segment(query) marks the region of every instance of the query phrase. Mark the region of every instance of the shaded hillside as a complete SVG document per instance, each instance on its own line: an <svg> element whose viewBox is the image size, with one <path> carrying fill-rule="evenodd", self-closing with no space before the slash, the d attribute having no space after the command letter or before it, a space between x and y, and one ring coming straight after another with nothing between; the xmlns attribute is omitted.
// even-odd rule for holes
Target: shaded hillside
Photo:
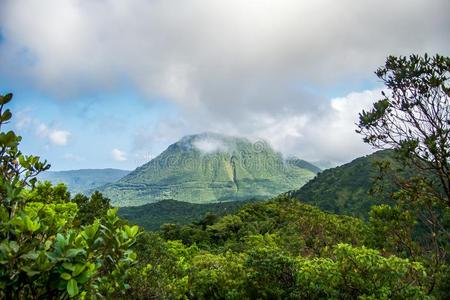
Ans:
<svg viewBox="0 0 450 300"><path fill-rule="evenodd" d="M372 205L380 204L389 202L389 196L395 189L394 185L390 182L386 181L383 185L384 188L381 194L373 195L369 192L373 186L375 178L380 175L378 168L374 165L376 161L388 160L396 166L392 151L379 151L367 156L358 158L351 162L335 168L328 169L320 173L312 180L297 191L292 192L292 195L304 202L317 206L322 209L333 213L344 214L366 217Z"/></svg>
<svg viewBox="0 0 450 300"><path fill-rule="evenodd" d="M170 146L156 158L135 170L120 180L103 188L102 192L115 202L113 204L119 206L132 206L155 202L166 199L171 199L194 203L209 203L226 201L245 200L250 198L267 199L287 191L300 187L316 175L307 168L286 163L281 154L276 152L265 142L261 141L253 143L246 139L210 133L205 133L185 137Z"/></svg>
<svg viewBox="0 0 450 300"><path fill-rule="evenodd" d="M71 193L85 193L109 183L116 181L127 175L130 171L126 170L114 169L109 168L107 169L83 169L79 170L57 171L50 171L44 172L39 175L39 180L48 180L54 184L63 183L67 185Z"/></svg>
<svg viewBox="0 0 450 300"><path fill-rule="evenodd" d="M136 224L143 227L147 230L159 230L161 225L170 223L171 224L184 225L198 221L205 217L208 213L220 216L233 213L245 204L249 203L249 201L235 201L206 204L196 204L172 200L163 200L159 202L146 204L141 206L123 207L119 209L119 215L131 223Z"/></svg>
<svg viewBox="0 0 450 300"><path fill-rule="evenodd" d="M298 158L296 157L291 157L286 160L287 163L297 167L309 170L312 172L317 174L318 173L322 171L321 169L313 164L306 161Z"/></svg>
<svg viewBox="0 0 450 300"><path fill-rule="evenodd" d="M144 232L138 238L135 248L141 260L132 272L139 275L132 278L129 293L131 299L333 299L426 299L426 289L421 289L418 282L426 282L427 273L420 263L394 256L392 252L370 248L373 244L374 227L358 218L327 213L317 208L303 203L285 194L268 201L260 201L246 205L234 213L215 220L207 218L194 224L164 226L159 234Z"/></svg>

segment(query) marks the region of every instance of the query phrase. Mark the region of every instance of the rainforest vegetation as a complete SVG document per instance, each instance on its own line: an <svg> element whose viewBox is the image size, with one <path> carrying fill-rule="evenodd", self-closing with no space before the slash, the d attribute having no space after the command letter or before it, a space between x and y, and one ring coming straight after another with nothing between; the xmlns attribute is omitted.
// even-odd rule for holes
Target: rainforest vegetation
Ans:
<svg viewBox="0 0 450 300"><path fill-rule="evenodd" d="M282 194L268 201L253 201L219 215L208 213L194 223L164 224L159 231L147 231L119 217L110 200L97 192L89 196L79 194L72 196L65 185L39 181L35 178L51 166L36 156L23 154L20 150L21 137L6 128L13 115L7 107L13 94L0 95L0 298L5 299L262 299L447 299L450 288L450 99L450 58L437 55L432 57L413 55L409 57L390 57L375 73L387 86L380 101L376 102L371 110L361 112L357 129L365 141L379 149L391 149L396 162L381 159L377 164L380 178L389 179L389 190L372 189L371 199L359 201L366 193L362 193L357 197L347 197L346 190L352 190L353 186L344 186L335 199L327 192L328 184L312 185L314 196L293 192ZM348 173L337 175L339 180L366 188L369 183ZM414 172L398 172L399 166ZM326 170L314 180L327 176Z"/></svg>

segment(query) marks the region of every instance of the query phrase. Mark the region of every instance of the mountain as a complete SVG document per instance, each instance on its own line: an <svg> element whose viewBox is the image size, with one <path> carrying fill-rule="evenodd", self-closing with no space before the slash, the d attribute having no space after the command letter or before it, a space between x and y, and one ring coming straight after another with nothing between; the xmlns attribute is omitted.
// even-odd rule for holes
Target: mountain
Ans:
<svg viewBox="0 0 450 300"><path fill-rule="evenodd" d="M156 158L145 164L118 181L103 187L102 192L118 206L127 206L140 205L167 199L171 199L193 203L208 203L250 199L248 198L263 199L270 198L280 193L299 188L316 175L308 168L286 163L281 154L274 151L267 142L261 141L253 143L247 139L211 133L185 136L179 141L171 145Z"/></svg>
<svg viewBox="0 0 450 300"><path fill-rule="evenodd" d="M71 193L86 193L107 184L118 180L128 174L131 171L116 169L82 169L80 170L56 171L50 171L44 172L39 175L39 180L48 180L54 184L63 183L67 185Z"/></svg>
<svg viewBox="0 0 450 300"><path fill-rule="evenodd" d="M373 186L375 179L379 175L379 171L375 164L378 161L390 161L395 168L399 167L399 163L394 158L394 153L388 149L383 151L379 151L367 156L358 158L349 163L333 168L325 170L298 190L290 193L295 197L306 203L312 204L326 211L334 213L352 215L362 217L366 217L372 205L377 205L383 203L389 203L390 194L395 191L395 187L391 181L387 179L383 181L383 190L381 194L373 195L369 192ZM405 175L407 171L404 171Z"/></svg>
<svg viewBox="0 0 450 300"><path fill-rule="evenodd" d="M252 201L233 201L216 203L202 204L196 204L172 200L163 200L155 203L151 203L140 206L121 207L118 212L121 217L133 224L137 224L143 227L147 230L159 230L162 224L169 224L186 225L200 220L205 217L208 213L213 214L218 217L236 212L242 206L251 202Z"/></svg>
<svg viewBox="0 0 450 300"><path fill-rule="evenodd" d="M300 159L296 157L291 157L286 160L286 161L288 164L299 167L300 168L306 169L316 174L322 171L321 168L320 168L315 165L304 160Z"/></svg>
<svg viewBox="0 0 450 300"><path fill-rule="evenodd" d="M330 161L326 160L319 160L315 161L310 162L322 170L333 168L340 165L335 162Z"/></svg>

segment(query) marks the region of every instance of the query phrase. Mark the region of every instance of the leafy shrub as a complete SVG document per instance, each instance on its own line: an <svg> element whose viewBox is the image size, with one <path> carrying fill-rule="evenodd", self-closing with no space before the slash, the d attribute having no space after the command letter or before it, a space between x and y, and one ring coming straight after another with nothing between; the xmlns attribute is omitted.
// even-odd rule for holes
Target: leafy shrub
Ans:
<svg viewBox="0 0 450 300"><path fill-rule="evenodd" d="M18 148L21 138L12 131L5 132L1 131L0 136L0 204L0 298L13 299L28 299L80 297L85 298L100 298L123 294L129 287L127 283L128 269L135 261L136 255L130 248L133 244L138 232L138 226L122 225L115 209L108 209L101 221L94 218L90 224L74 224L79 212L77 202L70 202L70 196L65 185L52 186L49 182L36 185L36 176L50 167L46 162L41 162L39 157L23 155ZM0 128L13 116L9 110L3 111L4 105L11 101L13 95L0 96Z"/></svg>

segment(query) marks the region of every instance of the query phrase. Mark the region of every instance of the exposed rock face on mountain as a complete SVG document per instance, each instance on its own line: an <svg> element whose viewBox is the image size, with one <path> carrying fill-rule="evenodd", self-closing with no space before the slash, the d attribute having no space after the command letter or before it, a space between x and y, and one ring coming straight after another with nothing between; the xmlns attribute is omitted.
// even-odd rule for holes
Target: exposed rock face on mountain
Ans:
<svg viewBox="0 0 450 300"><path fill-rule="evenodd" d="M258 199L269 198L286 191L299 188L316 175L310 167L302 167L284 160L281 154L276 152L264 141L251 142L247 139L209 133L205 133L185 137L171 145L156 158L145 164L118 181L103 187L102 192L112 199L114 204L120 206L140 205L167 199L171 199L194 203L209 203L253 198Z"/></svg>

